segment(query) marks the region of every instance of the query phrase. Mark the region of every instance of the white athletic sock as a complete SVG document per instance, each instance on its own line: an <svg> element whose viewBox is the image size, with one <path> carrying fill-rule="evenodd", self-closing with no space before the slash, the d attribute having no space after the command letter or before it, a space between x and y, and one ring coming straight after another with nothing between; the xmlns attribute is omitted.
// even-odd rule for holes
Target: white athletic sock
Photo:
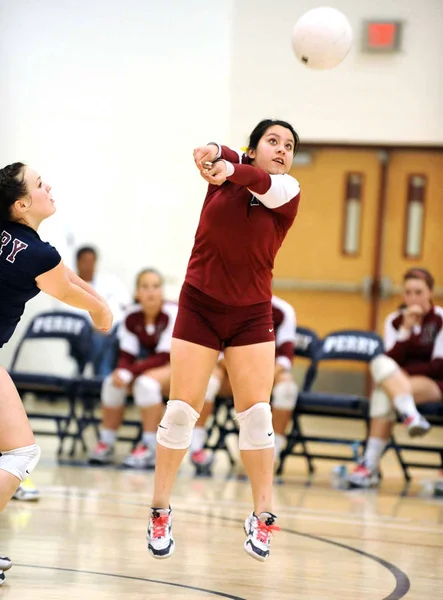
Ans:
<svg viewBox="0 0 443 600"><path fill-rule="evenodd" d="M117 436L117 431L103 428L100 431L100 441L110 446L112 446L115 444Z"/></svg>
<svg viewBox="0 0 443 600"><path fill-rule="evenodd" d="M142 443L150 449L154 451L155 453L156 445L156 432L144 431L142 435Z"/></svg>
<svg viewBox="0 0 443 600"><path fill-rule="evenodd" d="M387 441L379 438L371 437L368 440L364 456L364 460L367 467L371 470L378 470L380 463L381 458L385 449L387 445Z"/></svg>
<svg viewBox="0 0 443 600"><path fill-rule="evenodd" d="M277 458L279 457L284 447L286 442L286 438L284 435L280 434L275 434L275 442L274 453L274 457Z"/></svg>
<svg viewBox="0 0 443 600"><path fill-rule="evenodd" d="M397 394L393 399L393 403L396 409L401 416L405 416L406 418L419 416L412 394Z"/></svg>
<svg viewBox="0 0 443 600"><path fill-rule="evenodd" d="M207 433L205 428L201 427L195 427L192 435L190 447L190 452L193 453L202 450L207 438Z"/></svg>

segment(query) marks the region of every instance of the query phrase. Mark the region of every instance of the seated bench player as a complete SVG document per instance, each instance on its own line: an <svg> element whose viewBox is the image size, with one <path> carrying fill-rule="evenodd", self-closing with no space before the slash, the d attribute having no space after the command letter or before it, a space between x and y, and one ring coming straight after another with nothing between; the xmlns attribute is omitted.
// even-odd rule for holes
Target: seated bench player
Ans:
<svg viewBox="0 0 443 600"><path fill-rule="evenodd" d="M107 464L114 461L115 445L119 428L123 420L126 397L132 392L135 405L140 409L143 431L141 441L125 459L122 465L132 468L149 468L155 466L156 431L164 410L163 397L169 393L170 373L170 353L172 333L177 313L177 304L163 300L163 277L154 269L143 269L136 278L136 297L138 304L129 309L118 331L119 347L119 355L117 367L103 382L101 396L103 414L99 440L89 457L90 464ZM142 352L147 354L147 358L139 358Z"/></svg>

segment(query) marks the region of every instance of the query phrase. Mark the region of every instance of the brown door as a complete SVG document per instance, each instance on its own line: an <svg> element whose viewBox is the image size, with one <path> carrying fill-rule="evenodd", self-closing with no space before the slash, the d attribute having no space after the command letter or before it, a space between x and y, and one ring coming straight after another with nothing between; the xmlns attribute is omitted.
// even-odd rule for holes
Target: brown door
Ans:
<svg viewBox="0 0 443 600"><path fill-rule="evenodd" d="M379 332L383 331L383 323L386 316L397 308L401 302L402 274L412 266L423 266L429 269L436 279L435 302L443 305L443 152L431 151L418 151L396 150L389 153L388 173L386 195L386 205L383 222L383 244L381 278L381 295L379 299L377 326Z"/></svg>
<svg viewBox="0 0 443 600"><path fill-rule="evenodd" d="M372 307L370 295L371 281L375 264L376 236L381 169L380 154L375 150L343 149L316 149L300 156L307 159L307 164L296 165L292 173L300 182L302 192L299 214L284 243L277 258L274 273L274 293L289 301L296 310L298 324L314 328L321 336L335 329L349 328L370 329ZM344 251L346 202L349 179L353 175L358 175L361 181L360 226L357 235L360 239L357 252L348 255Z"/></svg>
<svg viewBox="0 0 443 600"><path fill-rule="evenodd" d="M390 150L386 151L351 149L315 149L301 155L301 164L296 165L292 173L300 182L302 196L298 216L283 245L277 258L274 273L274 292L291 303L296 310L298 324L314 328L321 336L336 329L371 329L375 322L377 331L382 334L384 318L400 304L402 275L409 267L421 265L429 268L436 280L435 302L443 305L443 152L431 151ZM346 210L350 178L356 174L360 176L360 224L358 232L358 250L351 254L344 252ZM382 158L387 156L385 202L380 220L380 187L383 168ZM371 295L371 288L379 291L377 296ZM377 270L377 251L381 256ZM374 276L378 279L374 288Z"/></svg>

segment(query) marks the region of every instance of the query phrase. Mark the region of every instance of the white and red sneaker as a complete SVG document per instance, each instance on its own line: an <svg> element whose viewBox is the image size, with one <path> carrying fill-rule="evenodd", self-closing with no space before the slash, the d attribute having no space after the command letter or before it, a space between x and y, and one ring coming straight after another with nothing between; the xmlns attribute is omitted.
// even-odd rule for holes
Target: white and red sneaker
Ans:
<svg viewBox="0 0 443 600"><path fill-rule="evenodd" d="M114 447L105 443L101 441L99 441L89 455L88 462L91 464L99 464L103 465L112 463L114 459Z"/></svg>
<svg viewBox="0 0 443 600"><path fill-rule="evenodd" d="M214 460L214 454L204 449L201 449L196 451L191 454L191 461L195 467L199 470L207 470L212 464Z"/></svg>
<svg viewBox="0 0 443 600"><path fill-rule="evenodd" d="M265 512L261 512L258 516L253 513L245 519L244 528L247 538L244 544L244 548L247 553L255 559L263 562L269 558L270 552L270 538L274 531L280 531L280 528L274 524L277 517L271 513Z"/></svg>
<svg viewBox="0 0 443 600"><path fill-rule="evenodd" d="M129 455L125 459L123 463L124 466L130 468L138 469L155 468L155 452L149 447L143 443L139 443Z"/></svg>
<svg viewBox="0 0 443 600"><path fill-rule="evenodd" d="M175 542L172 533L172 512L171 508L167 509L157 508L151 508L151 513L147 533L147 543L150 554L157 559L164 559L169 557L175 551Z"/></svg>
<svg viewBox="0 0 443 600"><path fill-rule="evenodd" d="M372 469L368 468L363 459L356 467L353 472L348 475L346 479L347 483L350 488L357 488L366 489L379 486L380 481L380 477L378 469Z"/></svg>
<svg viewBox="0 0 443 600"><path fill-rule="evenodd" d="M4 584L5 578L4 571L6 571L12 567L12 561L7 557L0 557L0 585Z"/></svg>
<svg viewBox="0 0 443 600"><path fill-rule="evenodd" d="M410 416L403 419L403 423L408 429L408 433L410 437L421 437L430 431L431 427L430 423L420 414L418 413L414 416Z"/></svg>

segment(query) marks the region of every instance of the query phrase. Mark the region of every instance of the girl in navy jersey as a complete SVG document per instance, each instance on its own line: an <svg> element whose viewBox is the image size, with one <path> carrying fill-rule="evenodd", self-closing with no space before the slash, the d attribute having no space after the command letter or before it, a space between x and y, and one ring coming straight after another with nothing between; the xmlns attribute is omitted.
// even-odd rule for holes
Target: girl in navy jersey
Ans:
<svg viewBox="0 0 443 600"><path fill-rule="evenodd" d="M38 294L41 290L66 303L89 311L96 327L106 332L112 324L112 316L106 302L64 265L56 249L40 239L37 230L41 222L55 212L54 202L50 194L51 187L43 182L36 171L21 163L14 163L0 170L0 348L9 341L24 311L26 302ZM0 511L5 506L21 482L36 467L41 451L36 443L20 398L14 385L6 370L0 366ZM10 559L0 558L0 584L4 578L2 571L10 566Z"/></svg>
<svg viewBox="0 0 443 600"><path fill-rule="evenodd" d="M208 382L221 350L223 350L233 392L239 425L239 448L251 484L254 509L245 522L246 541L244 548L254 558L264 562L269 556L270 536L275 527L275 516L272 511L272 492L274 440L270 402L274 376L275 340L271 301L272 272L275 256L296 216L300 197L299 183L289 173L298 145L298 136L290 124L283 121L266 120L259 123L251 134L247 153L242 155L218 144L210 144L195 150L194 158L201 175L209 185L196 234L194 246L179 301L179 310L173 336L171 355L172 370L170 399L157 432L157 451L154 490L148 533L148 549L155 558L165 558L171 555L175 546L171 531L170 495L179 466L190 444L193 429L203 405Z"/></svg>
<svg viewBox="0 0 443 600"><path fill-rule="evenodd" d="M426 434L431 426L418 412L416 405L432 402L441 402L443 398L443 308L433 304L432 297L434 279L427 269L413 268L404 273L404 305L386 318L384 339L386 354L376 358L370 366L375 388L371 398L370 409L371 422L369 438L363 459L348 479L352 487L370 487L377 486L380 480L379 471L380 460L388 442L398 414L408 429L409 433L412 437Z"/></svg>

